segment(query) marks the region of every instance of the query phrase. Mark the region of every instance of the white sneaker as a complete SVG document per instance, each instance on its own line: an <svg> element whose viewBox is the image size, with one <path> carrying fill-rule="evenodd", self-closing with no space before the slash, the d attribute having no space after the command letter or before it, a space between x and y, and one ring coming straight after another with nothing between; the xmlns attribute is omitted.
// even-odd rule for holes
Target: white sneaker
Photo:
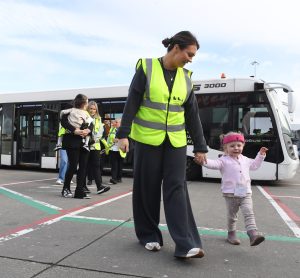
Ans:
<svg viewBox="0 0 300 278"><path fill-rule="evenodd" d="M185 257L188 258L200 258L204 256L204 251L200 248L192 248L186 255Z"/></svg>
<svg viewBox="0 0 300 278"><path fill-rule="evenodd" d="M61 185L63 185L63 181L61 179L57 179L56 182L56 184Z"/></svg>
<svg viewBox="0 0 300 278"><path fill-rule="evenodd" d="M88 145L84 145L81 147L90 152L90 149Z"/></svg>
<svg viewBox="0 0 300 278"><path fill-rule="evenodd" d="M54 151L58 151L58 150L62 149L62 146L60 145L56 145L56 148L55 146Z"/></svg>
<svg viewBox="0 0 300 278"><path fill-rule="evenodd" d="M71 191L72 190L67 189L63 189L62 194L61 192L62 196L62 197L67 198L72 198L73 196L73 195Z"/></svg>
<svg viewBox="0 0 300 278"><path fill-rule="evenodd" d="M159 251L161 248L160 244L157 242L150 242L146 244L145 247L147 250L152 251Z"/></svg>

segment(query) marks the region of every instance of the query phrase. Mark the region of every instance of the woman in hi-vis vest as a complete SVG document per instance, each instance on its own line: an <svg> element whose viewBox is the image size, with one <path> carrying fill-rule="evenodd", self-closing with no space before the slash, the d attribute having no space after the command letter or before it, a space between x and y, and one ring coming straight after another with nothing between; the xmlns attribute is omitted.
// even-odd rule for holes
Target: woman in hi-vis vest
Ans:
<svg viewBox="0 0 300 278"><path fill-rule="evenodd" d="M161 193L162 186L164 207L167 225L172 238L176 244L174 256L180 258L200 258L204 256L204 252L191 208L185 177L186 161L186 128L190 134L194 144L194 152L199 161L206 161L207 148L199 116L198 107L194 93L191 78L191 72L183 67L192 60L199 48L198 40L189 31L182 31L170 38L166 38L162 42L167 49L167 53L163 57L148 59L140 59L137 64L136 71L129 89L129 95L125 106L121 124L117 134L120 148L128 152L129 145L127 137L131 138L135 141L134 158L133 212L136 235L141 244L149 251L159 251L163 245L162 233L159 228Z"/></svg>

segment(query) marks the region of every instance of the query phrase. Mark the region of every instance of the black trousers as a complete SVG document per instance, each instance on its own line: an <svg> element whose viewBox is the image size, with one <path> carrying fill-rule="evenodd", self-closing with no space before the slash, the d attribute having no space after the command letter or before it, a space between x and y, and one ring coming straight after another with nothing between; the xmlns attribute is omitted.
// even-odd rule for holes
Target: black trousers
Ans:
<svg viewBox="0 0 300 278"><path fill-rule="evenodd" d="M101 165L101 155L99 150L91 150L89 156L88 162L87 171L88 180L92 180L94 179L98 190L99 189L100 189L102 185Z"/></svg>
<svg viewBox="0 0 300 278"><path fill-rule="evenodd" d="M89 152L83 148L80 147L79 149L66 148L69 164L68 162L68 167L66 173L64 183L64 188L70 189L70 183L73 176L76 172L77 171L77 175L76 178L77 184L74 196L80 197L85 196L85 194L83 190L85 183L87 164L89 155ZM77 169L78 164L79 165L78 170Z"/></svg>
<svg viewBox="0 0 300 278"><path fill-rule="evenodd" d="M93 171L93 169L89 166L90 162L89 160L87 170L87 179L90 181L94 180ZM89 159L90 161L90 157L89 155Z"/></svg>
<svg viewBox="0 0 300 278"><path fill-rule="evenodd" d="M136 234L141 244L144 245L148 242L157 242L163 245L162 233L158 227L160 219L161 187L162 186L165 215L167 224L170 234L176 245L174 256L184 256L191 248L202 248L201 241L193 215L191 207L185 178L186 160L186 147L174 148L168 139L161 145L156 147L136 142L135 146L134 159L133 209L134 222Z"/></svg>
<svg viewBox="0 0 300 278"><path fill-rule="evenodd" d="M110 154L111 170L112 175L112 179L118 181L116 180L120 180L122 177L123 159L120 155L119 151L110 151L109 154Z"/></svg>

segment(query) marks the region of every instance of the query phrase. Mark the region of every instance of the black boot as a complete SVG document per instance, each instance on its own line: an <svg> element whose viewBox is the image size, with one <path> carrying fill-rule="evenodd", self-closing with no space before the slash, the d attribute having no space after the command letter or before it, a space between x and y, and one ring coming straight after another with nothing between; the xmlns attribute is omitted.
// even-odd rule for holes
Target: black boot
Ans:
<svg viewBox="0 0 300 278"><path fill-rule="evenodd" d="M83 189L84 192L87 193L91 193L91 191L86 187L88 186L84 186Z"/></svg>
<svg viewBox="0 0 300 278"><path fill-rule="evenodd" d="M257 230L250 230L248 231L247 232L247 233L250 239L250 246L254 246L258 245L264 241L265 239L265 237L259 233L258 234Z"/></svg>

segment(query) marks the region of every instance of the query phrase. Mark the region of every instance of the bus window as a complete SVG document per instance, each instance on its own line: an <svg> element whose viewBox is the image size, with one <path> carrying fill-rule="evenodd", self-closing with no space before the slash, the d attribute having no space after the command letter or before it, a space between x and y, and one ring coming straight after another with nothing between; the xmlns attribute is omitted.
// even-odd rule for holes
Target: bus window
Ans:
<svg viewBox="0 0 300 278"><path fill-rule="evenodd" d="M58 104L53 104L49 103L51 104L44 104L43 113L43 127L42 132L43 130L41 145L41 155L44 157L55 157L56 154L53 150L55 146L56 142L57 135L57 131L59 128L59 118L58 114L59 106Z"/></svg>
<svg viewBox="0 0 300 278"><path fill-rule="evenodd" d="M98 104L100 114L103 119L108 117L109 119L113 119L122 118L123 111L125 104L125 99L123 100L104 101L103 101L99 103Z"/></svg>
<svg viewBox="0 0 300 278"><path fill-rule="evenodd" d="M1 156L2 142L2 112L3 108L1 104L0 106L0 165L1 163Z"/></svg>
<svg viewBox="0 0 300 278"><path fill-rule="evenodd" d="M205 138L208 145L211 148L219 150L220 148L220 142L219 135L229 132L230 116L230 108L228 104L228 98L224 98L223 94L219 96L217 95L197 95L197 98L199 106L199 112Z"/></svg>
<svg viewBox="0 0 300 278"><path fill-rule="evenodd" d="M277 134L276 127L274 127L271 115L269 111L270 107L268 105L258 104L253 104L250 106L248 105L244 107L237 107L238 114L237 121L238 130L242 132L245 136L246 140L246 144L244 148L243 154L251 158L255 157L261 147L264 146L269 149L265 161L273 163L279 161L280 163L283 159L283 155L281 149L278 148L277 141Z"/></svg>
<svg viewBox="0 0 300 278"><path fill-rule="evenodd" d="M104 100L100 102L98 102L98 106L101 117L105 126L106 136L108 135L110 124L111 126L111 121L118 118L122 119L123 112L126 100L127 99L123 98L121 99L108 101L110 100ZM133 146L131 142L130 143L129 152L124 160L123 167L123 168L126 172L126 169L131 169L133 164ZM104 160L104 166L105 168L110 165L109 164L109 157L105 156L103 160Z"/></svg>
<svg viewBox="0 0 300 278"><path fill-rule="evenodd" d="M238 123L239 127L239 131L240 130L246 135L259 135L264 134L269 135L273 135L273 127L271 119L267 109L267 107L251 107L250 109L248 108L239 108L239 113L238 111L239 119Z"/></svg>

